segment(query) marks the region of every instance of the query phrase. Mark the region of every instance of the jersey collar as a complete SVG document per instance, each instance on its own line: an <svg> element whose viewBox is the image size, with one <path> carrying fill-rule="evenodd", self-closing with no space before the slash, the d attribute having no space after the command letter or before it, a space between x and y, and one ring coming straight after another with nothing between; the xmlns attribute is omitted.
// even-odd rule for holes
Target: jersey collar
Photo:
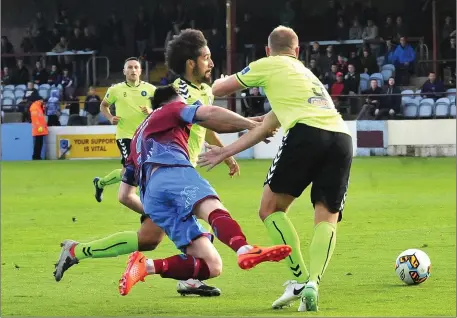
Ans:
<svg viewBox="0 0 457 318"><path fill-rule="evenodd" d="M129 85L127 81L124 81L125 84L129 87L139 87L141 85L141 81L139 81L139 84L135 86L133 86Z"/></svg>
<svg viewBox="0 0 457 318"><path fill-rule="evenodd" d="M183 77L180 77L180 79L190 86L198 90L202 90L202 88L197 87L197 86Z"/></svg>

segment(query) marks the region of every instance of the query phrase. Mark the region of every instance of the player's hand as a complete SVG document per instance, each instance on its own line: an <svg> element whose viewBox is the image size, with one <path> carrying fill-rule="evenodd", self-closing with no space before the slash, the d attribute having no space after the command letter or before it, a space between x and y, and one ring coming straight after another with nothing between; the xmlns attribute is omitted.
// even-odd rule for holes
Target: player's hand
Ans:
<svg viewBox="0 0 457 318"><path fill-rule="evenodd" d="M229 176L232 177L235 175L239 176L240 174L240 168L237 162L234 158L235 157L230 157L224 160L225 164L229 167Z"/></svg>
<svg viewBox="0 0 457 318"><path fill-rule="evenodd" d="M223 152L222 148L214 145L205 144L206 148L210 150L206 152L199 155L199 158L197 162L197 165L201 167L208 167L208 171L209 171L217 165L226 159L223 154Z"/></svg>
<svg viewBox="0 0 457 318"><path fill-rule="evenodd" d="M148 115L152 112L152 110L145 106L140 106L140 108L143 114Z"/></svg>
<svg viewBox="0 0 457 318"><path fill-rule="evenodd" d="M113 125L117 125L117 124L121 118L117 116L112 116L110 120L111 124Z"/></svg>

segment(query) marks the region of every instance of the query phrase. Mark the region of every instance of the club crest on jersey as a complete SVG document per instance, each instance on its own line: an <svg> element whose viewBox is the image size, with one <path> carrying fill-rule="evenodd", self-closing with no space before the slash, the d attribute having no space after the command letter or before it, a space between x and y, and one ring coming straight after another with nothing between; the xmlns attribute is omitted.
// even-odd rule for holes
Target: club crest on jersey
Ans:
<svg viewBox="0 0 457 318"><path fill-rule="evenodd" d="M329 108L329 103L327 99L323 97L311 97L308 99L308 103L314 106L325 108Z"/></svg>
<svg viewBox="0 0 457 318"><path fill-rule="evenodd" d="M241 72L242 75L244 75L250 71L250 67L248 66L244 68Z"/></svg>
<svg viewBox="0 0 457 318"><path fill-rule="evenodd" d="M146 91L142 91L141 94L143 96L147 96L147 92Z"/></svg>

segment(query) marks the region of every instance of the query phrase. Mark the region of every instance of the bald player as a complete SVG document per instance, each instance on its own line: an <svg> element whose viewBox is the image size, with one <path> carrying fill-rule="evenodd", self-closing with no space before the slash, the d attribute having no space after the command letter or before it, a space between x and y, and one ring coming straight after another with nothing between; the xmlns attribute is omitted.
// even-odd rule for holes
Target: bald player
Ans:
<svg viewBox="0 0 457 318"><path fill-rule="evenodd" d="M273 303L272 308L279 308L289 305L295 300L300 299L299 311L318 311L318 287L335 247L337 222L341 221L347 191L353 152L352 141L348 128L335 108L331 98L322 84L298 59L299 51L299 43L297 35L292 29L281 26L273 30L268 39L267 57L254 62L237 74L216 80L212 88L214 96L225 96L247 87L262 87L272 107L272 111L266 116L262 125L252 130L230 145L222 148L209 145L212 150L200 156L199 165L212 167L226 158L242 151L262 141L269 132L282 126L285 133L282 143L266 177L259 213L274 244L286 244L292 247L292 254L286 259L291 279L287 282L284 294ZM311 199L314 209L314 234L309 248L310 264L310 272L306 267L301 253L300 240L293 224L287 216L287 212L291 204L312 182Z"/></svg>

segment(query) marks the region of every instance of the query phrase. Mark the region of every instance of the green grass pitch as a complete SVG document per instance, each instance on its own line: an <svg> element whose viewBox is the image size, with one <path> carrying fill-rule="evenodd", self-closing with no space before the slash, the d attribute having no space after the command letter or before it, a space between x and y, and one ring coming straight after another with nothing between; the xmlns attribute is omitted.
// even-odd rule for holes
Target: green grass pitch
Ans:
<svg viewBox="0 0 457 318"><path fill-rule="evenodd" d="M87 241L125 230L136 230L139 226L139 217L117 202L117 186L112 186L105 191L104 200L100 205L93 197L92 177L104 175L120 165L118 161L44 161L40 162L3 162L1 171L2 187L1 316L147 316L171 315L176 316L306 316L311 314L297 312L298 301L290 308L277 311L270 309L271 303L284 292L282 285L290 276L284 263L265 263L248 272L238 269L234 253L219 242L215 242L225 264L221 277L208 282L222 289L222 296L214 298L183 297L176 294L176 281L149 276L144 283L139 283L126 298L118 295L117 282L125 267L127 256L109 259L87 259L70 269L59 284L55 282L52 273L60 249L59 244L65 238ZM320 292L320 316L455 316L456 312L456 186L455 158L444 159L402 158L355 158L343 222L339 225L336 250L321 283ZM225 166L217 167L214 171L202 173L214 186L228 208L244 229L250 242L256 244L270 244L269 238L257 214L264 179L270 161L241 161L241 176L230 180ZM420 286L406 286L395 276L394 263L397 255L407 248L420 248L430 256L432 263L432 276ZM305 260L308 264L308 246L313 232L313 216L308 190L292 207L289 214L300 234ZM152 257L164 257L177 253L170 241L165 240L157 250L146 254Z"/></svg>

